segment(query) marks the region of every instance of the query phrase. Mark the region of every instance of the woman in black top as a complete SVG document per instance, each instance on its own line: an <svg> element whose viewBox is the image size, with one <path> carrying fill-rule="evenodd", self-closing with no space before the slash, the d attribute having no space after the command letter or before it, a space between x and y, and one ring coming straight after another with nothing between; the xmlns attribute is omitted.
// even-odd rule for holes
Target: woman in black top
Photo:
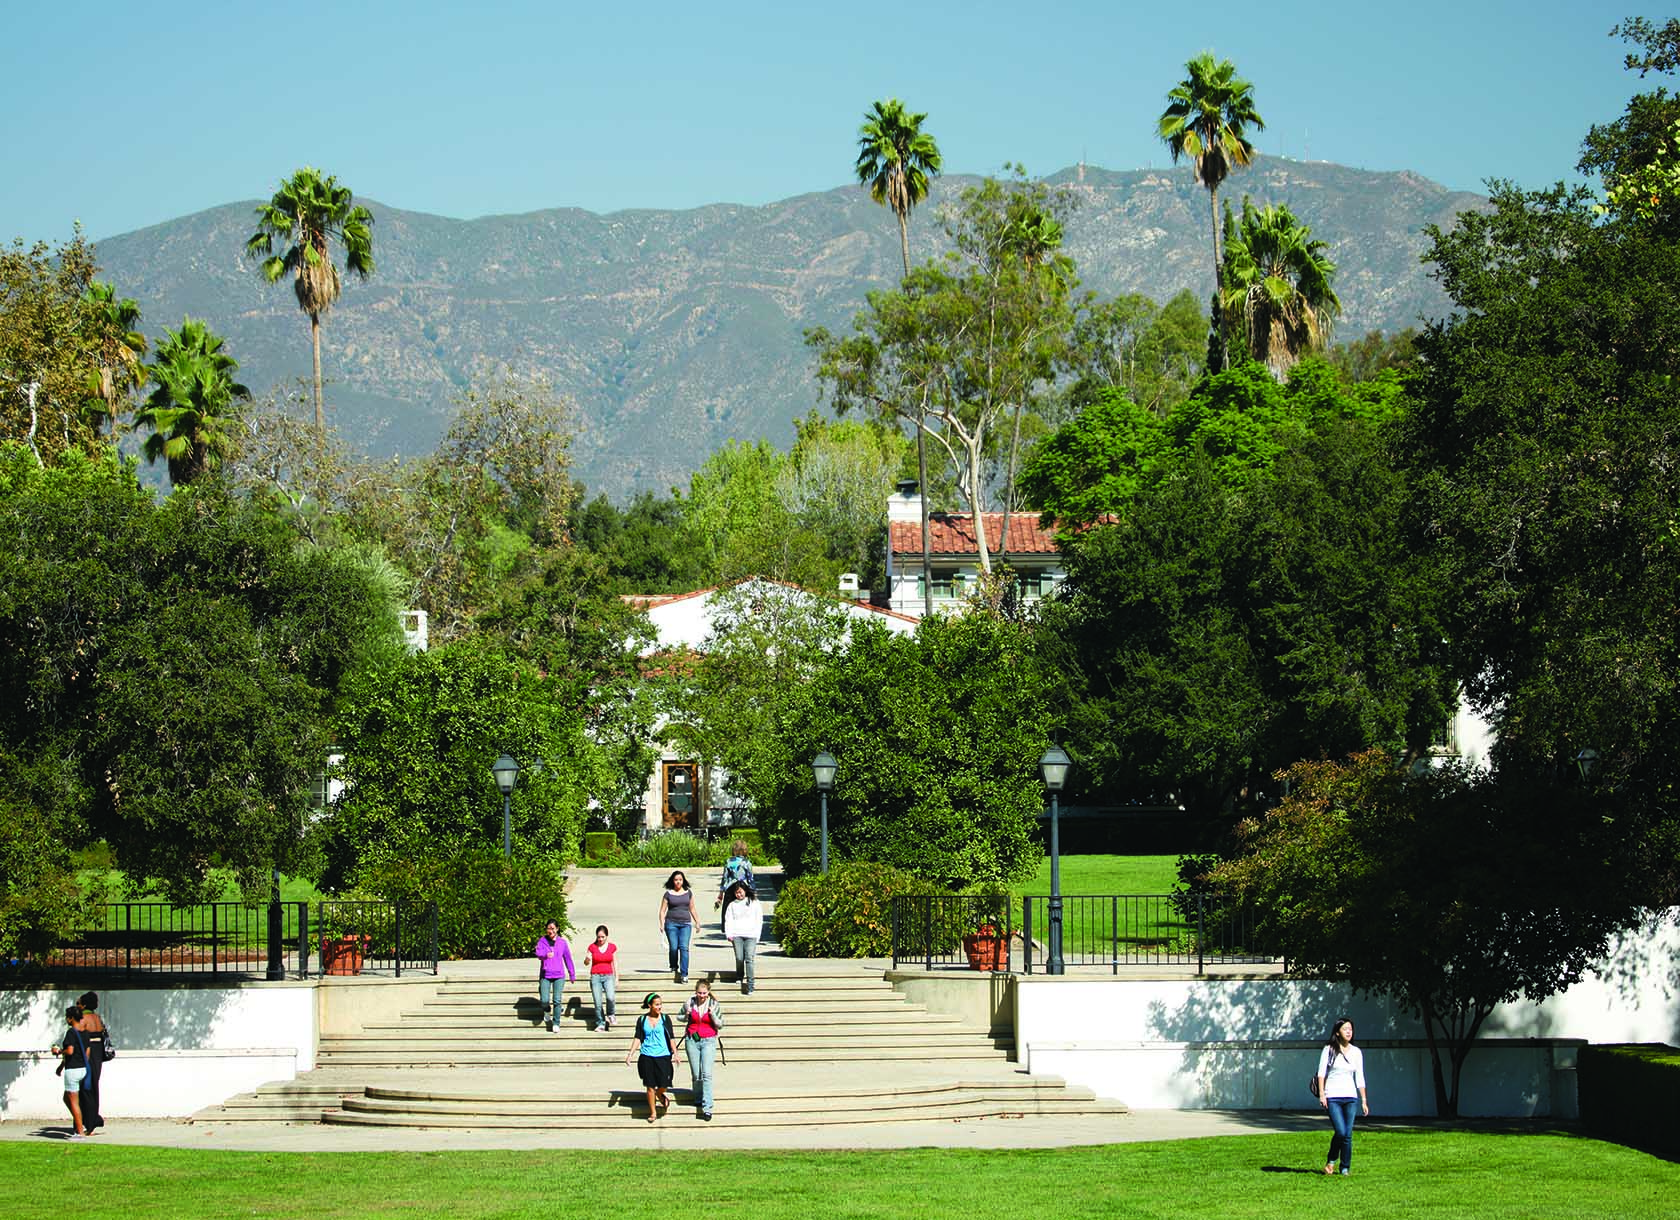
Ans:
<svg viewBox="0 0 1680 1220"><path fill-rule="evenodd" d="M100 1082L108 1041L108 1031L97 1011L99 999L97 993L89 991L81 996L78 1005L83 1013L81 1028L84 1035L87 1063L87 1073L83 1081L80 1096L81 1111L86 1130L90 1135L105 1125L100 1109Z"/></svg>
<svg viewBox="0 0 1680 1220"><path fill-rule="evenodd" d="M64 1103L73 1120L73 1132L70 1138L77 1139L85 1138L86 1133L79 1101L81 1085L86 1073L87 1058L85 1038L80 1028L83 1013L77 1005L66 1009L68 1028L62 1043L52 1046L52 1053L62 1058L58 1071L63 1077Z"/></svg>

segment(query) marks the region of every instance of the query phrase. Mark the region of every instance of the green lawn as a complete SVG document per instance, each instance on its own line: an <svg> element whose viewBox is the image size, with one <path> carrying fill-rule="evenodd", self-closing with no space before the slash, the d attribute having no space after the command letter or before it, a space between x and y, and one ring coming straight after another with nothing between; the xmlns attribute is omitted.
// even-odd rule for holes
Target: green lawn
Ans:
<svg viewBox="0 0 1680 1220"><path fill-rule="evenodd" d="M1080 895L1155 895L1171 893L1177 886L1177 856L1063 855L1061 859L1061 886L1063 894ZM1035 877L1010 888L1013 895L1048 895L1050 891L1050 862L1047 856L1041 863Z"/></svg>
<svg viewBox="0 0 1680 1220"><path fill-rule="evenodd" d="M1564 1133L1511 1134L1364 1130L1356 1136L1355 1177L1327 1179L1318 1173L1327 1141L1322 1134L1282 1134L1052 1150L914 1150L875 1152L596 1152L258 1153L130 1148L117 1145L13 1142L0 1145L0 1195L12 1220L101 1216L152 1218L247 1216L456 1217L645 1217L673 1212L771 1217L923 1217L968 1220L996 1217L1234 1217L1257 1220L1352 1216L1415 1220L1515 1217L1564 1220L1680 1217L1680 1166L1623 1147Z"/></svg>
<svg viewBox="0 0 1680 1220"><path fill-rule="evenodd" d="M281 900L290 902L303 901L313 904L325 897L305 878L282 875ZM102 879L106 880L112 895L120 894L123 875L119 870L85 868L77 870L77 880L86 890ZM241 895L231 872L223 873L219 870L212 875L221 883L220 901L231 902L240 901ZM154 896L140 901L162 901ZM266 902L268 896L266 891L261 897Z"/></svg>

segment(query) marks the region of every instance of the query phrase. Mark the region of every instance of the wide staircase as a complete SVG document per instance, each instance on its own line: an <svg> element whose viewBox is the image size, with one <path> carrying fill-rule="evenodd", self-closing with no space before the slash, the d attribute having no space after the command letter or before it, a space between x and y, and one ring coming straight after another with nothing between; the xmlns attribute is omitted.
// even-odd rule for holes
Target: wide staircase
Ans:
<svg viewBox="0 0 1680 1220"><path fill-rule="evenodd" d="M669 975L629 974L619 979L619 1017L610 1033L596 1032L592 1002L584 982L571 987L557 1033L547 1032L528 966L509 962L503 970L440 981L435 996L395 1021L368 1025L352 1036L321 1039L317 1070L199 1112L194 1121L300 1121L373 1126L594 1128L647 1117L645 1095L625 1061L641 997L659 990L673 1015L691 987L674 985ZM1009 1062L1011 1040L910 1002L881 977L847 962L786 973L762 971L755 994L745 997L724 971L710 974L724 1012L716 1123L733 1126L801 1126L1045 1115L1120 1114L1126 1108L1049 1078L1028 1077ZM685 1055L676 1055L677 1105L691 1104Z"/></svg>

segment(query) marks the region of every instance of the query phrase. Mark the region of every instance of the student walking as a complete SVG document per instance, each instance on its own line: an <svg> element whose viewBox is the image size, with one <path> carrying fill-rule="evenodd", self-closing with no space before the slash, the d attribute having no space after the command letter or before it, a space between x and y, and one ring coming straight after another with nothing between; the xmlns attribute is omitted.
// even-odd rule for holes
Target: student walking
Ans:
<svg viewBox="0 0 1680 1220"><path fill-rule="evenodd" d="M1351 1174L1352 1138L1356 1108L1364 1116L1370 1116L1361 1049L1353 1044L1354 1028L1350 1018L1338 1017L1332 1026L1328 1040L1321 1053L1317 1074L1318 1095L1331 1120L1333 1132L1323 1173L1330 1175L1337 1173L1338 1160L1342 1176Z"/></svg>
<svg viewBox="0 0 1680 1220"><path fill-rule="evenodd" d="M81 1086L80 1101L84 1126L88 1134L93 1134L105 1125L100 1106L100 1086L104 1061L115 1056L110 1047L109 1031L97 1011L99 1000L97 993L91 991L82 995L77 1003L83 1014L80 1026L83 1033L87 1064L87 1071Z"/></svg>
<svg viewBox="0 0 1680 1220"><path fill-rule="evenodd" d="M745 840L737 838L731 845L731 854L725 863L714 908L721 908L726 919L729 904L733 899L734 888L737 883L744 883L750 890L754 885L754 874L748 854L749 848Z"/></svg>
<svg viewBox="0 0 1680 1220"><path fill-rule="evenodd" d="M569 945L560 935L558 923L552 920L546 924L544 935L536 942L534 953L539 961L539 999L548 1015L547 1029L558 1034L563 1013L563 987L566 982L575 982L575 968Z"/></svg>
<svg viewBox="0 0 1680 1220"><path fill-rule="evenodd" d="M615 960L617 945L608 941L609 931L606 925L599 925L595 932L595 939L586 948L590 969L589 979L596 1017L596 1031L610 1032L615 1014L616 969Z"/></svg>
<svg viewBox="0 0 1680 1220"><path fill-rule="evenodd" d="M635 1057L639 1076L646 1091L648 1110L647 1122L652 1123L659 1117L661 1109L669 1106L669 1091L673 1086L673 1058L675 1039L671 1018L663 1013L661 996L650 992L641 1003L646 1013L636 1019L634 1040L625 1060L627 1067Z"/></svg>
<svg viewBox="0 0 1680 1220"><path fill-rule="evenodd" d="M87 1069L86 1040L80 1027L83 1015L79 1006L71 1006L66 1009L67 1030L63 1040L52 1047L52 1053L62 1059L57 1070L63 1077L63 1103L73 1120L73 1130L69 1138L82 1139L87 1135L80 1104L80 1091Z"/></svg>
<svg viewBox="0 0 1680 1220"><path fill-rule="evenodd" d="M744 883L738 882L731 888L731 901L724 911L724 933L734 950L737 974L743 995L751 995L755 988L755 956L757 944L762 935L763 911L752 888Z"/></svg>
<svg viewBox="0 0 1680 1220"><path fill-rule="evenodd" d="M714 1099L713 1075L719 1042L718 1035L723 1021L720 1007L710 994L708 981L701 979L696 981L694 995L684 1002L682 1011L685 1027L684 1043L691 1072L691 1091L696 1099L698 1119L708 1122L712 1120Z"/></svg>
<svg viewBox="0 0 1680 1220"><path fill-rule="evenodd" d="M667 879L659 906L658 921L661 930L667 941L669 964L676 984L685 982L689 967L689 954L694 924L693 894L682 871L676 870Z"/></svg>

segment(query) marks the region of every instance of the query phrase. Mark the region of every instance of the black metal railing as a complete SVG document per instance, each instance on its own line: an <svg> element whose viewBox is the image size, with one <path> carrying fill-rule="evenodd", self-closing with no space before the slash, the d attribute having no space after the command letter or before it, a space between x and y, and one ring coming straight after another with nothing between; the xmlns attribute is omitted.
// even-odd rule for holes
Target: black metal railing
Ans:
<svg viewBox="0 0 1680 1220"><path fill-rule="evenodd" d="M1013 924L1012 904L1006 899L971 895L903 896L891 900L893 964L918 963L930 970L938 966L961 965L976 969L1008 971L1019 938Z"/></svg>
<svg viewBox="0 0 1680 1220"><path fill-rule="evenodd" d="M317 905L321 976L390 973L399 978L405 971L438 973L438 909L435 901L420 905L370 901L324 900Z"/></svg>
<svg viewBox="0 0 1680 1220"><path fill-rule="evenodd" d="M1253 911L1202 892L1182 891L1177 894L1062 896L1062 957L1064 968L1119 970L1122 965L1193 965L1200 974L1210 965L1270 963L1277 960L1258 933ZM1049 952L1049 897L1036 895L1020 898L1019 922L1012 925L1008 912L999 920L994 907L979 911L974 906L988 900L971 896L894 898L892 906L893 963L934 967L964 965L979 969L1016 969L1028 974L1045 971ZM986 957L973 951L984 925L1003 941L1003 965L977 964Z"/></svg>
<svg viewBox="0 0 1680 1220"><path fill-rule="evenodd" d="M401 973L438 969L438 915L435 901L422 906L326 900L314 906L298 901L249 905L231 901L179 907L162 901L95 904L82 926L44 956L11 964L6 972L17 978L94 978L194 975L240 981L256 979L307 978L322 973Z"/></svg>

